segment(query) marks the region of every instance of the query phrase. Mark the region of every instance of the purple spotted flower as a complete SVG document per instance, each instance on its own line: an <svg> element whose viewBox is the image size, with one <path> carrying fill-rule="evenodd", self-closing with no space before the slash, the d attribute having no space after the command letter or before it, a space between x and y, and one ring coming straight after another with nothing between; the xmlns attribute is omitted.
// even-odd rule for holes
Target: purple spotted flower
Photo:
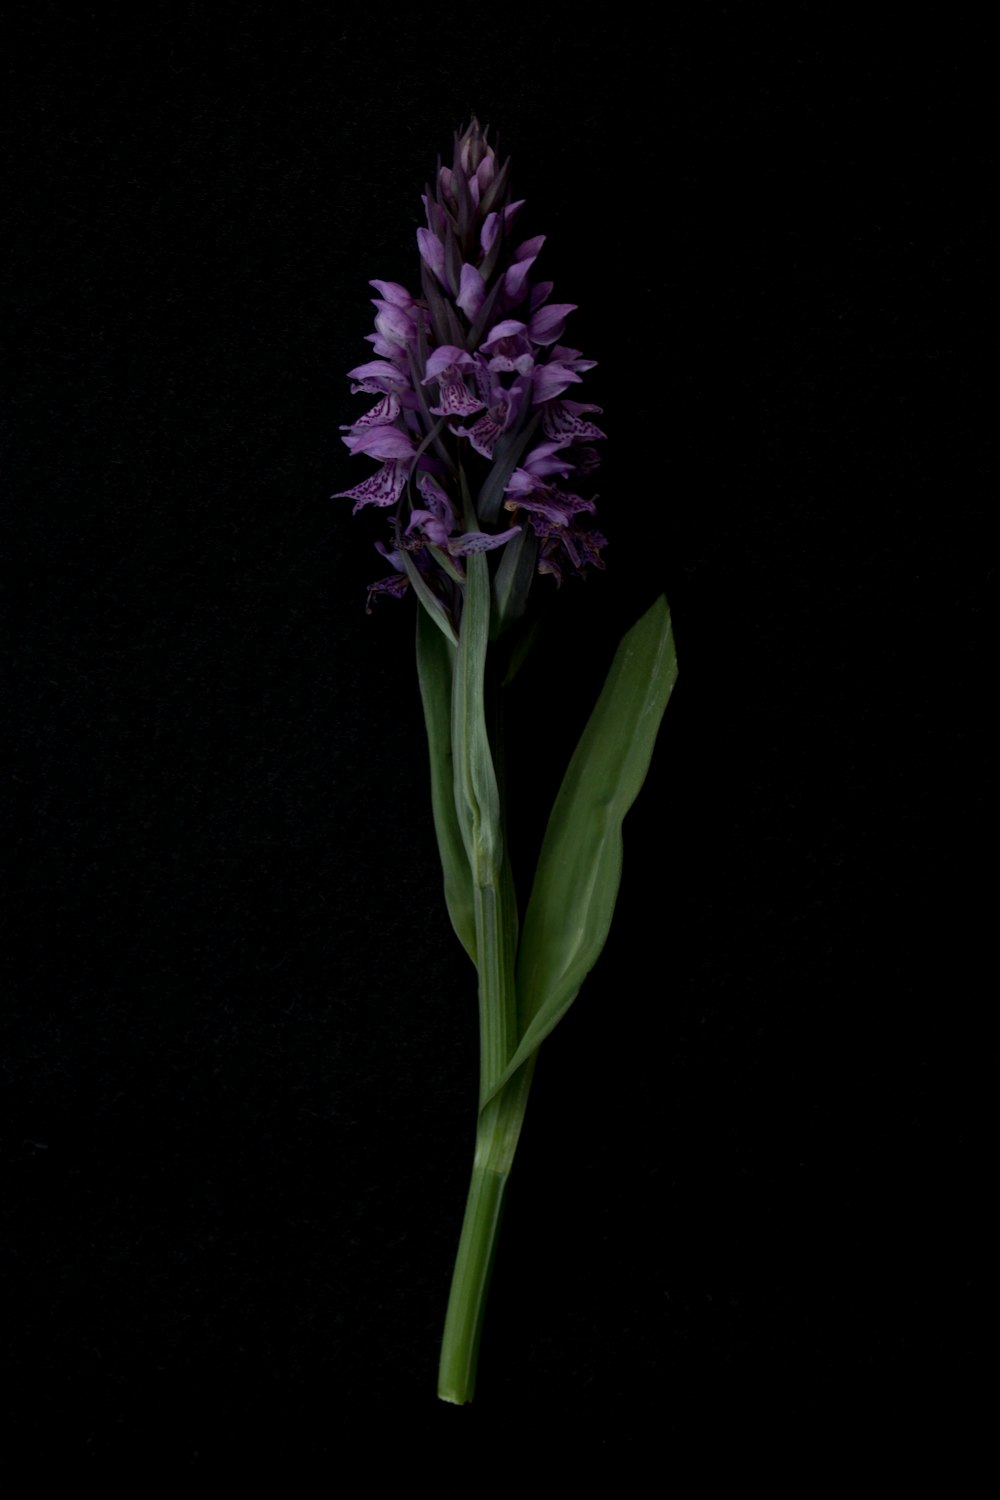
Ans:
<svg viewBox="0 0 1000 1500"><path fill-rule="evenodd" d="M599 463L593 443L605 435L589 417L600 408L575 398L583 374L595 364L559 342L575 305L550 301L554 283L534 279L544 235L522 240L516 228L522 203L511 199L509 161L501 161L476 120L456 138L452 166L441 166L423 198L427 225L417 231L421 281L419 296L394 281L374 280L375 331L368 336L375 357L351 370L352 391L372 398L368 409L344 430L349 452L378 462L379 468L341 495L354 500L355 511L371 505L390 511L390 539L375 546L394 571L371 586L369 596L402 594L412 583L424 603L457 631L461 616L465 557L474 552L514 550L507 570L519 586L505 590L502 626L523 612L532 573L552 575L559 583L567 569L582 575L588 567L603 567L600 552L606 539L588 523L595 503L574 491Z"/></svg>

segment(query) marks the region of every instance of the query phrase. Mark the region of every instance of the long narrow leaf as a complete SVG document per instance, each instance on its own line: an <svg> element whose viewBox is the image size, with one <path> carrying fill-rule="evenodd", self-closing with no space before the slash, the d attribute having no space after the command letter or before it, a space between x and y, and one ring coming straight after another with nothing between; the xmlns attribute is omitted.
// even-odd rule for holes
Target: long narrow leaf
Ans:
<svg viewBox="0 0 1000 1500"><path fill-rule="evenodd" d="M476 963L475 921L469 865L456 811L454 788L454 765L451 732L451 703L455 650L421 607L417 610L417 667L425 718L431 773L432 809L443 873L446 905L455 931L471 959Z"/></svg>
<svg viewBox="0 0 1000 1500"><path fill-rule="evenodd" d="M499 792L486 726L484 704L484 680L490 616L490 585L487 558L482 552L468 557L465 596L454 674L451 725L456 772L455 793L458 821L475 881L493 883L501 852L499 834Z"/></svg>
<svg viewBox="0 0 1000 1500"><path fill-rule="evenodd" d="M480 1023L480 1098L490 1095L519 1037L514 975L517 913L506 868L499 789L486 718L486 665L491 607L489 570L484 552L468 557L464 604L454 668L451 727L455 774L455 801L457 821L469 863L475 925Z"/></svg>
<svg viewBox="0 0 1000 1500"><path fill-rule="evenodd" d="M517 965L520 1042L496 1088L506 1082L562 1018L603 949L611 923L622 869L622 823L646 776L659 726L678 672L667 600L662 595L621 641L599 699L570 762L547 827L526 916Z"/></svg>

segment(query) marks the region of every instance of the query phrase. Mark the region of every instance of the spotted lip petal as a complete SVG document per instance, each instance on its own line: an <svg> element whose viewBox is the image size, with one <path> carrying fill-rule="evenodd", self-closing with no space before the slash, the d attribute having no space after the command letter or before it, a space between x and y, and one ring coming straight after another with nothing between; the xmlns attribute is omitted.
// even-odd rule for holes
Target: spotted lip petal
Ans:
<svg viewBox="0 0 1000 1500"><path fill-rule="evenodd" d="M378 403L349 426L341 423L341 430L350 430L375 425L384 425L394 423L400 413L401 407L399 398L395 394L387 393L382 396Z"/></svg>
<svg viewBox="0 0 1000 1500"><path fill-rule="evenodd" d="M593 404L554 399L548 402L543 409L543 430L549 438L560 439L564 443L573 441L603 439L606 435L594 423L584 420L581 414L585 412L601 412L601 408Z"/></svg>
<svg viewBox="0 0 1000 1500"><path fill-rule="evenodd" d="M335 493L331 498L353 498L356 502L353 508L355 514L369 503L381 508L397 504L405 485L408 465L398 460L391 460L354 488Z"/></svg>
<svg viewBox="0 0 1000 1500"><path fill-rule="evenodd" d="M467 532L449 541L448 550L452 556L464 556L497 549L520 534L521 526L516 525L503 532L492 534L476 531Z"/></svg>
<svg viewBox="0 0 1000 1500"><path fill-rule="evenodd" d="M507 389L501 384L497 375L491 369L488 382L480 387L487 409L471 428L457 427L452 428L456 435L467 437L475 451L487 459L492 460L497 441L515 425L522 407L527 383L520 379Z"/></svg>
<svg viewBox="0 0 1000 1500"><path fill-rule="evenodd" d="M423 475L418 483L426 508L413 511L406 532L407 536L422 535L436 545L446 548L450 537L457 527L457 518L446 491L429 475Z"/></svg>

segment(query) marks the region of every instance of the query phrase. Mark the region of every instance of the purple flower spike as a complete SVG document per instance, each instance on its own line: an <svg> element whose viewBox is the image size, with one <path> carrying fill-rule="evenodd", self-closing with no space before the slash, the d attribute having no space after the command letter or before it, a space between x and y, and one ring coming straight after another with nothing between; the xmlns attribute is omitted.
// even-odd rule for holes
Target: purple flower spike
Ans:
<svg viewBox="0 0 1000 1500"><path fill-rule="evenodd" d="M348 452L378 460L378 472L337 495L393 512L391 545L378 545L396 573L372 585L368 596L402 596L410 582L459 631L465 582L463 558L478 552L500 552L519 538L518 564L560 581L567 566L580 573L602 566L603 535L583 525L595 503L563 489L560 481L588 476L600 461L593 443L605 435L588 417L601 408L565 395L595 363L560 342L575 304L550 301L554 283L533 276L546 236L514 237L523 201L511 199L509 161L501 159L476 120L456 137L451 165L441 165L423 199L427 225L417 230L419 296L396 281L374 279L375 330L367 336L376 356L351 370L352 390L377 399L343 431ZM499 525L504 509L512 513L507 529ZM535 537L528 552L521 533Z"/></svg>

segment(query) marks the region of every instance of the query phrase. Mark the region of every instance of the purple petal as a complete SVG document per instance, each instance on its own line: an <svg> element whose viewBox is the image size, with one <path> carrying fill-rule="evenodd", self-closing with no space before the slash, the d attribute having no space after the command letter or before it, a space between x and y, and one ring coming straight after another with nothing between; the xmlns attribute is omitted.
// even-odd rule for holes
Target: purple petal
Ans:
<svg viewBox="0 0 1000 1500"><path fill-rule="evenodd" d="M504 493L514 498L527 497L534 493L539 487L537 479L525 470L520 468L515 468L505 488Z"/></svg>
<svg viewBox="0 0 1000 1500"><path fill-rule="evenodd" d="M557 588L561 587L562 577L562 570L555 559L559 549L557 543L551 543L547 549L541 552L537 566L538 575L552 575L555 579Z"/></svg>
<svg viewBox="0 0 1000 1500"><path fill-rule="evenodd" d="M453 381L441 381L439 387L439 404L429 408L434 415L451 416L466 416L483 410L484 402L470 391L461 378Z"/></svg>
<svg viewBox="0 0 1000 1500"><path fill-rule="evenodd" d="M515 251L513 257L514 263L519 263L525 260L534 260L537 256L545 242L547 236L539 235L521 244Z"/></svg>
<svg viewBox="0 0 1000 1500"><path fill-rule="evenodd" d="M575 472L581 475L586 475L594 472L600 467L601 461L598 451L591 446L574 446L573 451ZM603 437L604 433L598 434Z"/></svg>
<svg viewBox="0 0 1000 1500"><path fill-rule="evenodd" d="M374 333L365 336L365 341L370 342L375 353L382 357L395 363L403 351L401 345L390 342L379 333Z"/></svg>
<svg viewBox="0 0 1000 1500"><path fill-rule="evenodd" d="M532 289L529 302L529 307L532 314L546 301L555 284L551 281L538 282Z"/></svg>
<svg viewBox="0 0 1000 1500"><path fill-rule="evenodd" d="M525 381L516 380L509 390L505 390L494 376L489 388L481 391L489 409L476 422L471 428L455 427L451 429L455 434L469 439L473 448L487 459L492 459L497 439L512 427L520 410L525 393Z"/></svg>
<svg viewBox="0 0 1000 1500"><path fill-rule="evenodd" d="M606 434L593 423L582 419L581 412L600 412L601 408L594 405L567 400L563 401L555 400L542 407L542 421L543 429L548 437L561 439L563 442L604 438Z"/></svg>
<svg viewBox="0 0 1000 1500"><path fill-rule="evenodd" d="M341 424L341 430L349 430L393 423L399 415L401 409L399 400L394 394L383 394L380 401L352 424Z"/></svg>
<svg viewBox="0 0 1000 1500"><path fill-rule="evenodd" d="M607 540L598 530L585 530L572 521L565 526L559 525L551 526L541 518L529 517L536 534L545 538L541 554L548 565L544 566L539 562L539 572L552 572L559 579L562 575L556 559L561 550L569 558L577 572L582 575L587 564L603 570L605 566L598 549L607 545Z"/></svg>
<svg viewBox="0 0 1000 1500"><path fill-rule="evenodd" d="M372 614L372 600L376 595L386 594L391 597L401 598L409 586L409 579L406 573L401 574L392 574L369 585L366 607L366 614Z"/></svg>
<svg viewBox="0 0 1000 1500"><path fill-rule="evenodd" d="M446 220L446 216L442 208L434 199L421 195L425 210L428 228L443 244Z"/></svg>
<svg viewBox="0 0 1000 1500"><path fill-rule="evenodd" d="M529 327L529 335L534 343L542 345L553 344L562 336L567 315L577 308L575 304L549 304L533 314Z"/></svg>
<svg viewBox="0 0 1000 1500"><path fill-rule="evenodd" d="M558 396L573 383L580 383L581 377L563 364L551 362L535 368L534 375L534 384L533 395L535 403L539 405Z"/></svg>
<svg viewBox="0 0 1000 1500"><path fill-rule="evenodd" d="M489 253L495 243L499 230L500 225L499 214L491 211L484 220L480 234L480 245L484 255Z"/></svg>
<svg viewBox="0 0 1000 1500"><path fill-rule="evenodd" d="M577 527L576 535L580 551L582 555L582 563L591 565L603 571L606 565L601 557L598 549L608 545L607 538L597 530L584 530Z"/></svg>
<svg viewBox="0 0 1000 1500"><path fill-rule="evenodd" d="M397 503L406 481L406 475L409 465L400 461L390 461L360 484L346 491L335 493L331 498L345 497L354 499L356 503L353 508L354 514L369 503L381 507L387 507Z"/></svg>
<svg viewBox="0 0 1000 1500"><path fill-rule="evenodd" d="M347 436L343 440L352 454L365 453L385 460L406 458L412 456L414 450L411 438L397 427L374 426Z"/></svg>
<svg viewBox="0 0 1000 1500"><path fill-rule="evenodd" d="M469 429L462 427L452 429L456 435L467 437L475 451L488 459L492 459L496 441L505 429L488 411Z"/></svg>
<svg viewBox="0 0 1000 1500"><path fill-rule="evenodd" d="M501 322L492 329L489 339L480 346L480 353L489 356L489 370L496 372L517 370L522 375L529 373L534 364L534 355L526 335L526 325L516 320L508 319Z"/></svg>
<svg viewBox="0 0 1000 1500"><path fill-rule="evenodd" d="M475 267L466 263L462 266L459 292L455 302L471 321L478 313L485 299L486 290L482 275Z"/></svg>
<svg viewBox="0 0 1000 1500"><path fill-rule="evenodd" d="M455 529L456 523L454 511L448 494L429 473L421 473L418 477L418 486L430 513L445 522L447 535Z"/></svg>
<svg viewBox="0 0 1000 1500"><path fill-rule="evenodd" d="M544 442L536 446L523 461L521 468L528 473L539 477L551 474L566 474L573 468L573 464L564 456L558 456L560 448L565 445L565 439Z"/></svg>
<svg viewBox="0 0 1000 1500"><path fill-rule="evenodd" d="M595 508L594 502L560 490L553 486L542 486L529 495L518 493L505 500L505 510L525 510L537 535L544 536L552 535L554 529L560 531L571 523L573 517L581 512L593 513Z"/></svg>
<svg viewBox="0 0 1000 1500"><path fill-rule="evenodd" d="M472 356L457 346L441 345L431 353L426 363L424 380L420 383L425 385L439 379L444 372L453 366L457 370L471 370L476 368L476 362Z"/></svg>
<svg viewBox="0 0 1000 1500"><path fill-rule="evenodd" d="M425 263L434 273L442 284L446 286L445 257L444 246L439 238L428 229L418 228L417 233L418 245L421 257Z"/></svg>
<svg viewBox="0 0 1000 1500"><path fill-rule="evenodd" d="M597 361L583 359L579 350L571 349L557 344L553 349L550 358L555 361L562 363L577 371L585 371L596 367Z"/></svg>
<svg viewBox="0 0 1000 1500"><path fill-rule="evenodd" d="M527 331L527 325L520 321L513 319L507 319L495 324L490 333L489 339L480 346L482 352L488 353L492 352L497 341L501 339L514 337L518 335L524 335Z"/></svg>
<svg viewBox="0 0 1000 1500"><path fill-rule="evenodd" d="M515 371L523 377L531 372L535 362L533 356L528 352L514 356L502 354L495 355L489 362L489 369L493 372L508 372Z"/></svg>
<svg viewBox="0 0 1000 1500"><path fill-rule="evenodd" d="M413 305L414 300L406 288L394 282L373 279L368 283L377 288L386 301L401 308L408 308Z"/></svg>
<svg viewBox="0 0 1000 1500"><path fill-rule="evenodd" d="M404 346L413 341L416 335L416 327L410 316L401 307L385 302L375 317L375 329L389 342Z"/></svg>
<svg viewBox="0 0 1000 1500"><path fill-rule="evenodd" d="M349 378L362 382L358 387L352 387L352 390L364 389L369 391L376 389L398 392L409 388L409 380L395 365L381 360L374 360L348 371Z"/></svg>
<svg viewBox="0 0 1000 1500"><path fill-rule="evenodd" d="M418 532L434 545L444 548L448 546L449 530L448 524L440 517L428 510L415 510L405 531L408 536Z"/></svg>
<svg viewBox="0 0 1000 1500"><path fill-rule="evenodd" d="M515 305L523 298L533 260L529 259L512 264L505 273L504 282L504 294L509 305Z"/></svg>
<svg viewBox="0 0 1000 1500"><path fill-rule="evenodd" d="M496 534L489 534L481 532L467 532L447 543L447 550L451 556L464 556L496 549L520 533L521 527L517 525L504 532Z"/></svg>

